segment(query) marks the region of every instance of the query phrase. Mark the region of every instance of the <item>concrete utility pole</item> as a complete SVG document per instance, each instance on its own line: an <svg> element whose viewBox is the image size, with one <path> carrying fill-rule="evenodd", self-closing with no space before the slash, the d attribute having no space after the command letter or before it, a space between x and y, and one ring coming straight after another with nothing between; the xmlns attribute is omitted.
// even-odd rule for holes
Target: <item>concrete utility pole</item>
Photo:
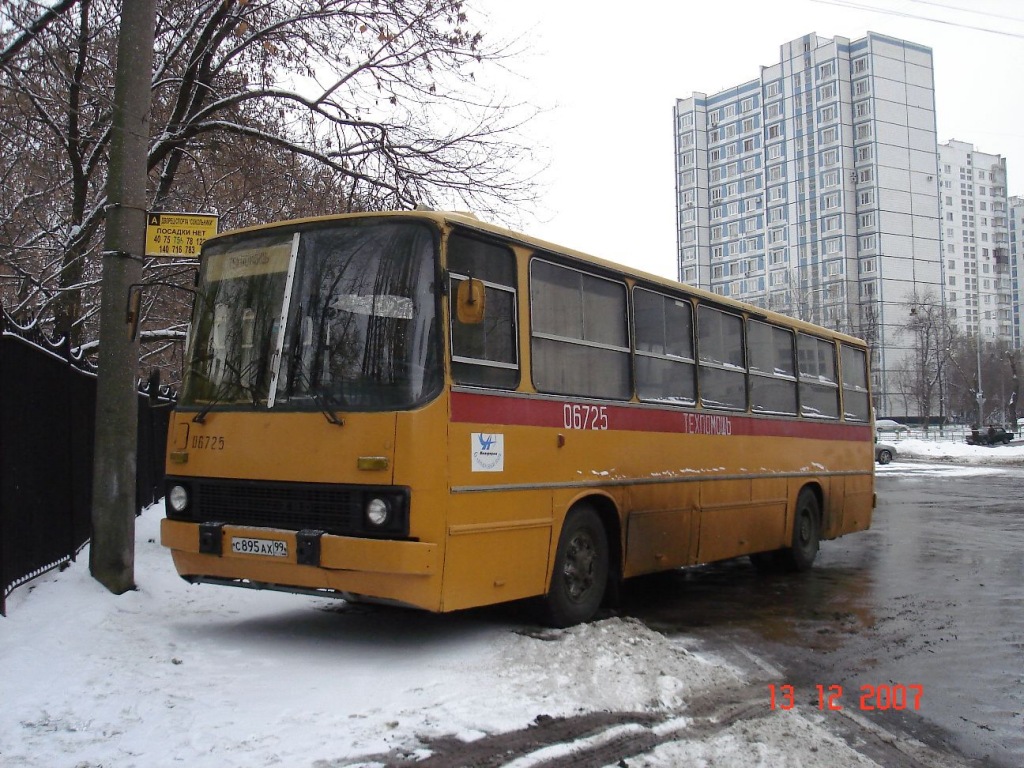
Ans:
<svg viewBox="0 0 1024 768"><path fill-rule="evenodd" d="M107 183L108 213L102 267L100 340L92 498L92 538L90 552L90 573L113 593L119 594L134 588L134 533L135 525L138 397L136 383L139 347L126 317L130 285L141 283L146 223L146 192L155 16L155 0L124 0L121 13L109 168Z"/></svg>

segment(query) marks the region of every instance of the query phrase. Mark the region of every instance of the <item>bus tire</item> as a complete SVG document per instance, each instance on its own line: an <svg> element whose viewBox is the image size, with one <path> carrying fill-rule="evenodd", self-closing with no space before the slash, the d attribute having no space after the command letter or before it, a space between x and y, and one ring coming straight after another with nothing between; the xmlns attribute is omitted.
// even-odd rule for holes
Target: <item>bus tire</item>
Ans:
<svg viewBox="0 0 1024 768"><path fill-rule="evenodd" d="M549 590L544 599L544 621L551 627L568 627L590 620L600 607L607 585L609 570L609 548L606 531L597 513L588 506L577 506L569 512L563 525L559 540Z"/></svg>
<svg viewBox="0 0 1024 768"><path fill-rule="evenodd" d="M820 536L820 507L817 496L811 488L803 488L798 496L796 507L791 546L780 553L787 570L801 572L811 568L819 550Z"/></svg>

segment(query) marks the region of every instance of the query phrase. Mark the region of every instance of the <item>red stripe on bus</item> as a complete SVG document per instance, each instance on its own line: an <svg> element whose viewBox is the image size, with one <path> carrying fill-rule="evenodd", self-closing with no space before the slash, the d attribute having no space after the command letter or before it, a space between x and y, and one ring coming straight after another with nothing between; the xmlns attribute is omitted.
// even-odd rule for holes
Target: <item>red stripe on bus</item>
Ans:
<svg viewBox="0 0 1024 768"><path fill-rule="evenodd" d="M871 441L870 427L866 424L850 424L781 417L753 417L743 414L651 407L638 407L547 399L541 396L528 397L477 393L451 392L451 416L452 422L545 427L563 429L630 431L705 435L790 437L823 440Z"/></svg>

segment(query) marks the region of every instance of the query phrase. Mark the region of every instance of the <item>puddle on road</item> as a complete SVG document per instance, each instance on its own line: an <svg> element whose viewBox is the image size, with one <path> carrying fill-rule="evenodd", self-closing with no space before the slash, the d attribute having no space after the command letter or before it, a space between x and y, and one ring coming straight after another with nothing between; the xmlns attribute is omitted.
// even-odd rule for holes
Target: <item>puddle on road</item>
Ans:
<svg viewBox="0 0 1024 768"><path fill-rule="evenodd" d="M1019 502L1020 474L990 476L957 476L952 484L896 477L879 480L880 498L873 529L823 544L816 567L804 574L762 574L745 559L632 580L624 591L623 612L661 631L696 636L712 650L736 643L786 670L787 681L809 689L800 700L808 701L816 685L842 684L852 706L862 685L923 685L924 695L918 714L969 756L997 766L1024 765L1024 601L1019 587L1024 581L1024 521Z"/></svg>

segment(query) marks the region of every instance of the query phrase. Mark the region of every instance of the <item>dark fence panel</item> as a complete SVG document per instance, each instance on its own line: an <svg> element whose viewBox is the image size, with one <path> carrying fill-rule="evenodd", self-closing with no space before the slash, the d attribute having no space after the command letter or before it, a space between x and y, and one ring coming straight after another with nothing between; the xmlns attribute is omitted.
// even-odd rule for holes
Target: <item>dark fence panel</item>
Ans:
<svg viewBox="0 0 1024 768"><path fill-rule="evenodd" d="M74 558L91 536L91 498L96 385L96 375L69 355L39 339L31 341L5 318L0 317L0 392L0 614L4 614L6 597L15 587ZM159 393L156 381L150 383L155 395L139 394L137 501L140 510L162 496L164 444L173 399Z"/></svg>

